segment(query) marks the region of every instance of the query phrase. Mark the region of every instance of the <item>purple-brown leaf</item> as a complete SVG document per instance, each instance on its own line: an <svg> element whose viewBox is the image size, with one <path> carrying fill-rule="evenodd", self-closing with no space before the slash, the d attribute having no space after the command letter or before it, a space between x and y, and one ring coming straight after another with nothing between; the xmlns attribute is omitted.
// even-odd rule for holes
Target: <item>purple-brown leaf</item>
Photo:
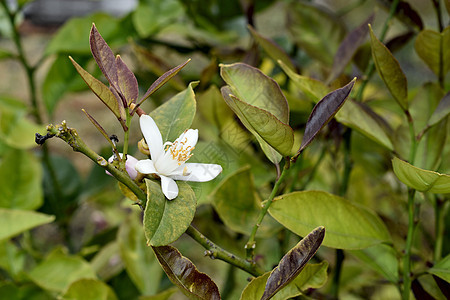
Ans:
<svg viewBox="0 0 450 300"><path fill-rule="evenodd" d="M292 281L301 272L308 262L315 254L319 248L325 236L325 228L321 226L315 229L311 232L303 239L282 258L278 266L274 268L267 280L263 296L262 296L261 300L267 300L271 298L281 289Z"/></svg>
<svg viewBox="0 0 450 300"><path fill-rule="evenodd" d="M341 74L352 58L358 49L362 44L365 40L369 30L367 25L373 22L374 14L373 14L360 25L349 33L347 35L339 47L334 58L332 70L330 75L327 81L331 82L335 79Z"/></svg>
<svg viewBox="0 0 450 300"><path fill-rule="evenodd" d="M216 285L208 275L198 271L195 265L190 260L183 256L181 254L177 249L171 246L161 246L152 248L160 264L173 284L177 285L181 291L190 299L200 299L211 300L220 299L219 291Z"/></svg>
<svg viewBox="0 0 450 300"><path fill-rule="evenodd" d="M142 98L139 103L139 105L149 97L162 86L173 77L183 68L190 62L189 58L187 61L170 70L166 72L155 81L149 88Z"/></svg>
<svg viewBox="0 0 450 300"><path fill-rule="evenodd" d="M111 49L103 38L98 31L94 23L91 29L91 31L89 40L92 54L100 69L110 84L110 85L119 90L118 79L118 72L115 57Z"/></svg>
<svg viewBox="0 0 450 300"><path fill-rule="evenodd" d="M116 58L117 73L118 79L118 84L123 97L125 97L128 107L131 103L135 103L138 97L139 92L138 83L136 78L132 71L128 68L119 55Z"/></svg>
<svg viewBox="0 0 450 300"><path fill-rule="evenodd" d="M329 93L321 100L317 103L312 111L306 124L305 132L303 137L301 145L297 153L298 156L312 141L318 133L331 119L338 111L345 101L350 94L356 80L356 78L349 83L345 86Z"/></svg>

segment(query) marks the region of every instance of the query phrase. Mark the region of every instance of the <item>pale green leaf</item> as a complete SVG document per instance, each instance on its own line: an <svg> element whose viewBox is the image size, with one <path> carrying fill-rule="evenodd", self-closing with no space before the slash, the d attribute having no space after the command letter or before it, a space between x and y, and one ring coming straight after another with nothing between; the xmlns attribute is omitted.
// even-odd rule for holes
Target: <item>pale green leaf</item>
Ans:
<svg viewBox="0 0 450 300"><path fill-rule="evenodd" d="M397 254L394 248L388 245L384 244L380 244L365 249L359 250L350 250L350 253L357 257L357 258L387 279L394 284L398 282L398 261Z"/></svg>
<svg viewBox="0 0 450 300"><path fill-rule="evenodd" d="M450 175L437 173L437 172L422 169L414 166L396 157L392 160L393 168L394 172L398 179L408 186L421 192L442 193L450 193Z"/></svg>
<svg viewBox="0 0 450 300"><path fill-rule="evenodd" d="M57 292L63 292L74 282L80 279L95 279L96 277L95 273L90 264L80 257L76 256L70 256L63 253L58 249L57 249L48 255L46 259L39 264L28 273L28 277L36 284L45 289Z"/></svg>
<svg viewBox="0 0 450 300"><path fill-rule="evenodd" d="M295 192L277 197L269 208L269 212L274 218L288 229L301 236L305 236L316 227L323 226L326 228L326 235L322 245L333 248L344 249L362 249L387 241L391 240L390 235L385 225L379 217L373 212L367 208L350 202L342 198L335 195L320 191L305 191L301 192Z"/></svg>
<svg viewBox="0 0 450 300"><path fill-rule="evenodd" d="M450 283L450 254L449 254L438 262L431 268L427 271L430 273L440 277L441 278Z"/></svg>
<svg viewBox="0 0 450 300"><path fill-rule="evenodd" d="M40 213L32 211L19 210L11 209L6 209L0 208L0 240L8 239L17 235L32 228L45 224L50 223L54 220L54 216L47 215Z"/></svg>
<svg viewBox="0 0 450 300"><path fill-rule="evenodd" d="M445 76L450 68L450 51L448 46L450 43L450 25L441 33L428 29L421 31L417 36L415 43L415 49L418 55L427 65L433 72L437 77Z"/></svg>
<svg viewBox="0 0 450 300"><path fill-rule="evenodd" d="M82 299L97 300L116 300L117 298L114 292L107 284L102 281L94 279L81 279L72 283L67 290L62 296L62 300L78 300Z"/></svg>
<svg viewBox="0 0 450 300"><path fill-rule="evenodd" d="M393 146L391 141L384 128L379 122L381 117L378 119L374 118L374 112L370 110L370 108L361 103L356 102L349 99L346 103L335 116L337 121L351 128L356 130L364 135L370 139L383 146L390 150L393 150Z"/></svg>

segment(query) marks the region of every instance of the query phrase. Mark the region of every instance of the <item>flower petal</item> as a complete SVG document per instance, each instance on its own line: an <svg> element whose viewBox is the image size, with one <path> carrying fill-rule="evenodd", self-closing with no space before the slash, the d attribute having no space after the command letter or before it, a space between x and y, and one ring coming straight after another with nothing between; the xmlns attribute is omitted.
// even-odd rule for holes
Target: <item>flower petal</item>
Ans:
<svg viewBox="0 0 450 300"><path fill-rule="evenodd" d="M210 181L219 175L222 171L222 166L215 164L191 163L186 163L172 173L170 177L176 180L188 181L203 182Z"/></svg>
<svg viewBox="0 0 450 300"><path fill-rule="evenodd" d="M153 119L148 115L142 115L140 118L140 126L146 142L149 148L150 153L152 160L157 161L158 158L164 153L162 136L159 129Z"/></svg>
<svg viewBox="0 0 450 300"><path fill-rule="evenodd" d="M167 199L171 200L177 197L178 193L178 187L175 181L171 178L164 176L160 175L161 179L161 186L163 194L165 195Z"/></svg>
<svg viewBox="0 0 450 300"><path fill-rule="evenodd" d="M139 160L135 165L135 170L143 174L156 174L158 173L156 169L155 168L153 161L149 159L145 159L147 160Z"/></svg>

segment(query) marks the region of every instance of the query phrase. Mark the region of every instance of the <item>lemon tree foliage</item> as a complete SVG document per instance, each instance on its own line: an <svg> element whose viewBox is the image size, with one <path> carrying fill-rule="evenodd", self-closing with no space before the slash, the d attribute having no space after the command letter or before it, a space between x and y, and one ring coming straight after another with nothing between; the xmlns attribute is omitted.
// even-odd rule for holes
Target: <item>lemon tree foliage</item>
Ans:
<svg viewBox="0 0 450 300"><path fill-rule="evenodd" d="M52 22L52 9L35 9L47 1L0 1L1 30L0 65L3 71L0 86L0 282L0 299L31 299L193 299L337 299L341 298L446 299L450 272L448 221L450 187L449 96L450 47L449 0L418 3L411 1L279 1L213 1L141 0L123 12L107 3L101 11L36 28L35 21Z"/></svg>

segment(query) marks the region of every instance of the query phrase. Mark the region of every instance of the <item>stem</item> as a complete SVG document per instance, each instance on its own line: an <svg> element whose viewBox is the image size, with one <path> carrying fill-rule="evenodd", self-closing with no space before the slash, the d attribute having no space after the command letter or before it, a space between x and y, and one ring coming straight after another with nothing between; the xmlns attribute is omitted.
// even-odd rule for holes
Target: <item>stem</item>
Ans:
<svg viewBox="0 0 450 300"><path fill-rule="evenodd" d="M445 231L445 217L449 207L450 202L443 199L435 196L435 207L434 205L435 213L435 236L434 259L434 263L438 262L442 258L442 253L443 239Z"/></svg>
<svg viewBox="0 0 450 300"><path fill-rule="evenodd" d="M131 120L131 116L129 112L129 107L125 108L126 120L126 126L127 130L124 133L124 138L123 155L125 161L128 150L129 138L130 126Z"/></svg>
<svg viewBox="0 0 450 300"><path fill-rule="evenodd" d="M371 61L367 67L365 72L363 76L363 80L357 93L356 98L357 101L361 101L362 99L363 92L372 76L375 69L375 65L372 59ZM379 39L382 43L384 41L386 34L390 24L391 19L393 18L397 9L398 5L400 1L398 0L394 0L390 8L389 14L384 23Z"/></svg>
<svg viewBox="0 0 450 300"><path fill-rule="evenodd" d="M411 254L411 249L413 241L414 232L415 224L414 217L415 205L414 201L415 191L414 189L408 189L408 231L403 260L403 287L402 300L409 300L411 287L411 260L410 262Z"/></svg>
<svg viewBox="0 0 450 300"><path fill-rule="evenodd" d="M269 208L273 201L273 200L277 193L280 186L286 175L289 168L289 161L288 158L281 174L277 180L270 195L268 199L261 210L256 223L253 228L250 236L245 248L247 251L247 259L253 258L253 253L256 246L255 238L258 228L260 227L265 215L266 215Z"/></svg>
<svg viewBox="0 0 450 300"><path fill-rule="evenodd" d="M235 255L223 249L211 241L191 225L186 231L186 235L187 234L207 250L207 251L204 253L212 258L216 258L226 262L243 270L252 275L257 277L263 274L265 272L257 266L254 262L251 262Z"/></svg>
<svg viewBox="0 0 450 300"><path fill-rule="evenodd" d="M442 17L440 1L438 0L432 0L433 4L436 14L438 25L437 23L439 32L442 32L443 28L443 24Z"/></svg>
<svg viewBox="0 0 450 300"><path fill-rule="evenodd" d="M411 144L410 154L409 161L410 164L414 164L415 157L416 155L417 145L417 141L414 128L414 122L408 110L404 110L405 114L406 115L409 127Z"/></svg>
<svg viewBox="0 0 450 300"><path fill-rule="evenodd" d="M89 148L79 136L75 129L66 127L67 125L64 120L60 125L56 126L52 125L48 125L47 128L48 133L57 136L63 140L71 146L74 151L83 153L85 155L109 172L119 181L129 188L137 197L140 201L136 203L142 207L145 207L147 197L145 192L130 178L127 172L117 169L114 165L107 162L107 160Z"/></svg>

